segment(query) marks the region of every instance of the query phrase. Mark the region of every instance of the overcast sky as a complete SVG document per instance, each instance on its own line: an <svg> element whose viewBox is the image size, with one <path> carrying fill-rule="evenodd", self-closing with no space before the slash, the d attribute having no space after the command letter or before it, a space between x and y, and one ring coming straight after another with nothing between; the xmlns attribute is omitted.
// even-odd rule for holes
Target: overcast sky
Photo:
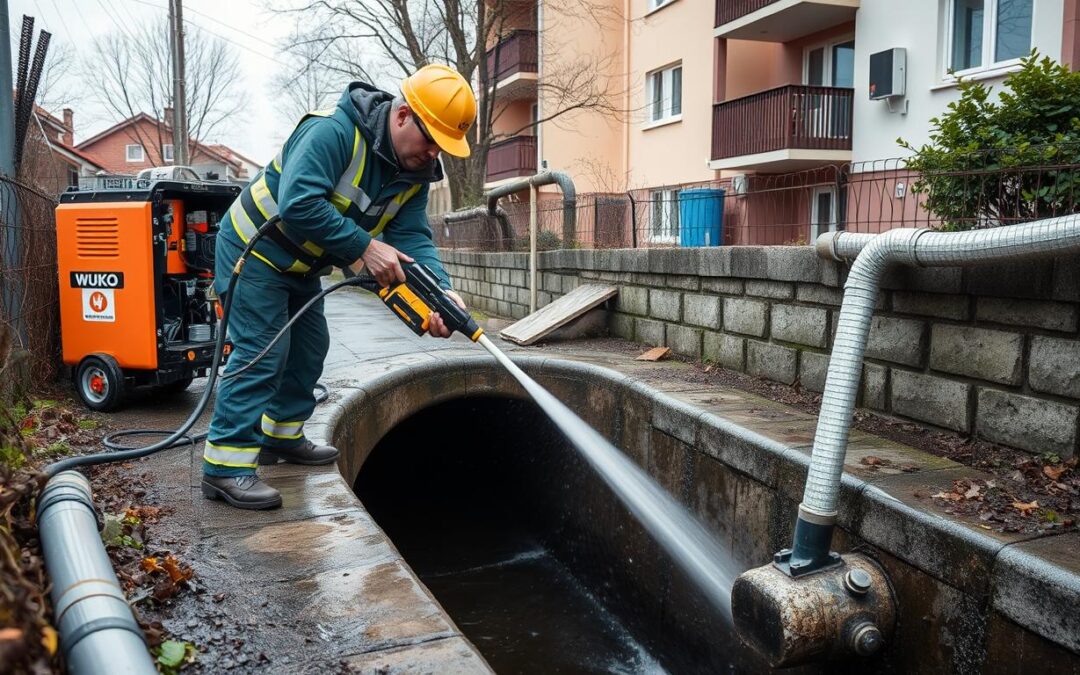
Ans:
<svg viewBox="0 0 1080 675"><path fill-rule="evenodd" d="M284 121L275 113L271 79L276 71L283 70L283 60L273 46L291 33L291 19L264 10L265 3L251 0L183 0L185 20L236 45L248 102L242 118L221 133L220 137L202 140L224 143L261 164L268 161L291 130L291 123ZM16 69L19 34L24 13L35 17L35 39L40 28L52 33L52 45L70 44L81 57L95 37L118 32L124 27L167 16L168 0L9 0L10 36L13 48L12 69ZM74 104L76 144L116 123L92 99L85 98Z"/></svg>

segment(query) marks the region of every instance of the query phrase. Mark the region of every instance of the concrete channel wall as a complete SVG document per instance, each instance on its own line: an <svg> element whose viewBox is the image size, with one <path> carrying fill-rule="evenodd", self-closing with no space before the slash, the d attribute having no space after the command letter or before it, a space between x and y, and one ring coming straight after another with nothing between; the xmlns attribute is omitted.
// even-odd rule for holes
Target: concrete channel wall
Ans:
<svg viewBox="0 0 1080 675"><path fill-rule="evenodd" d="M892 270L885 278L869 340L859 405L1037 453L1051 452L1067 458L1077 451L1080 410L1080 259L1073 257L1060 260L991 267ZM550 251L539 254L539 307L586 282L611 283L620 288L609 319L611 334L651 345L667 345L680 354L717 363L723 367L816 391L823 389L847 266L818 258L811 247L721 247L714 248ZM471 306L499 316L520 318L528 312L528 256L523 253L486 253L445 250L442 255L454 284Z"/></svg>
<svg viewBox="0 0 1080 675"><path fill-rule="evenodd" d="M839 525L834 545L840 551L859 550L875 558L887 571L900 601L897 629L874 672L1020 673L1035 663L1048 672L1075 672L1080 666L1080 574L1080 533L1044 537L992 532L948 514L926 497L962 478L987 478L979 471L922 453L877 439L851 445L842 484ZM789 543L809 459L809 439L792 436L782 416L753 433L732 420L738 415L720 392L682 387L649 378L650 364L631 362L591 363L520 356L516 362L638 463L703 522L743 569L766 564L774 552ZM353 484L368 454L388 431L423 408L459 397L524 397L521 387L487 357L448 352L426 361L398 359L321 410L311 429L344 450L340 466L345 484ZM714 627L695 618L694 590L674 580L656 545L631 535L638 531L624 508L599 511L593 495L567 495L578 527L623 552L622 564L648 600L644 608L657 632L674 633L695 653L717 637ZM910 463L917 471L869 470L858 457L892 451L893 464ZM866 663L858 663L799 672L865 672ZM460 421L466 429L484 424L480 419ZM538 481L564 480L558 476L538 475Z"/></svg>

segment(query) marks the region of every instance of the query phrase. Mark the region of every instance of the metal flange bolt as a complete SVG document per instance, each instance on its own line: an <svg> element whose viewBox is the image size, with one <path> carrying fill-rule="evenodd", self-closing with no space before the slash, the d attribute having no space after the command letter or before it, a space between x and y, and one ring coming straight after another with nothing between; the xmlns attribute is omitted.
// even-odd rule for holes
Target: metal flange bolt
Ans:
<svg viewBox="0 0 1080 675"><path fill-rule="evenodd" d="M872 578L868 572L859 568L852 568L845 574L843 582L847 591L856 596L862 596L869 592L872 586Z"/></svg>
<svg viewBox="0 0 1080 675"><path fill-rule="evenodd" d="M852 634L850 643L853 651L857 654L865 657L872 656L878 652L884 645L884 639L880 630L874 623L866 622L856 627Z"/></svg>

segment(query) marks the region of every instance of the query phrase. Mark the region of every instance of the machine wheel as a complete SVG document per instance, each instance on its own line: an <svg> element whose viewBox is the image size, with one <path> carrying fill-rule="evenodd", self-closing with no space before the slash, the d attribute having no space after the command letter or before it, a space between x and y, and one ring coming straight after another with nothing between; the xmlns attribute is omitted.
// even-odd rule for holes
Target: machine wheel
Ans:
<svg viewBox="0 0 1080 675"><path fill-rule="evenodd" d="M80 398L91 409L105 412L115 410L121 403L124 393L124 376L122 370L114 358L106 354L96 354L85 357L78 366L75 376L75 387Z"/></svg>

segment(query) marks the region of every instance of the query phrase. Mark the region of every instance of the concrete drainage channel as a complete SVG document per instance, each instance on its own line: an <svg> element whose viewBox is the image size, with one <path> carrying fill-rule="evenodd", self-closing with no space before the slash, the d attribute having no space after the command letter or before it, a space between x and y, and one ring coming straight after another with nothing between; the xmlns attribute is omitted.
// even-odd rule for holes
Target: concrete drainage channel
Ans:
<svg viewBox="0 0 1080 675"><path fill-rule="evenodd" d="M345 451L340 471L431 593L495 670L528 671L558 659L569 670L609 670L618 663L624 672L715 672L729 668L758 672L766 667L703 602L667 558L549 426L513 380L485 357L445 355L429 365L403 364L342 399L331 412L327 435ZM886 646L873 660L877 671L1013 671L1020 660L1041 659L1053 669L1075 669L1080 661L1079 579L1072 560L1050 551L1077 550L1080 534L1043 539L987 532L939 512L919 498L978 471L912 450L899 462L921 467L917 473L866 472L857 460L866 443L852 449L841 483L835 551L856 551L875 563L891 581L896 598L895 628L884 625ZM725 402L713 392L692 389L664 393L614 370L585 363L524 357L517 360L528 373L624 451L705 523L745 570L759 565L790 540L809 461L810 441L781 443L747 430L725 418ZM863 672L868 664L854 659L844 667ZM446 445L425 442L436 428Z"/></svg>

